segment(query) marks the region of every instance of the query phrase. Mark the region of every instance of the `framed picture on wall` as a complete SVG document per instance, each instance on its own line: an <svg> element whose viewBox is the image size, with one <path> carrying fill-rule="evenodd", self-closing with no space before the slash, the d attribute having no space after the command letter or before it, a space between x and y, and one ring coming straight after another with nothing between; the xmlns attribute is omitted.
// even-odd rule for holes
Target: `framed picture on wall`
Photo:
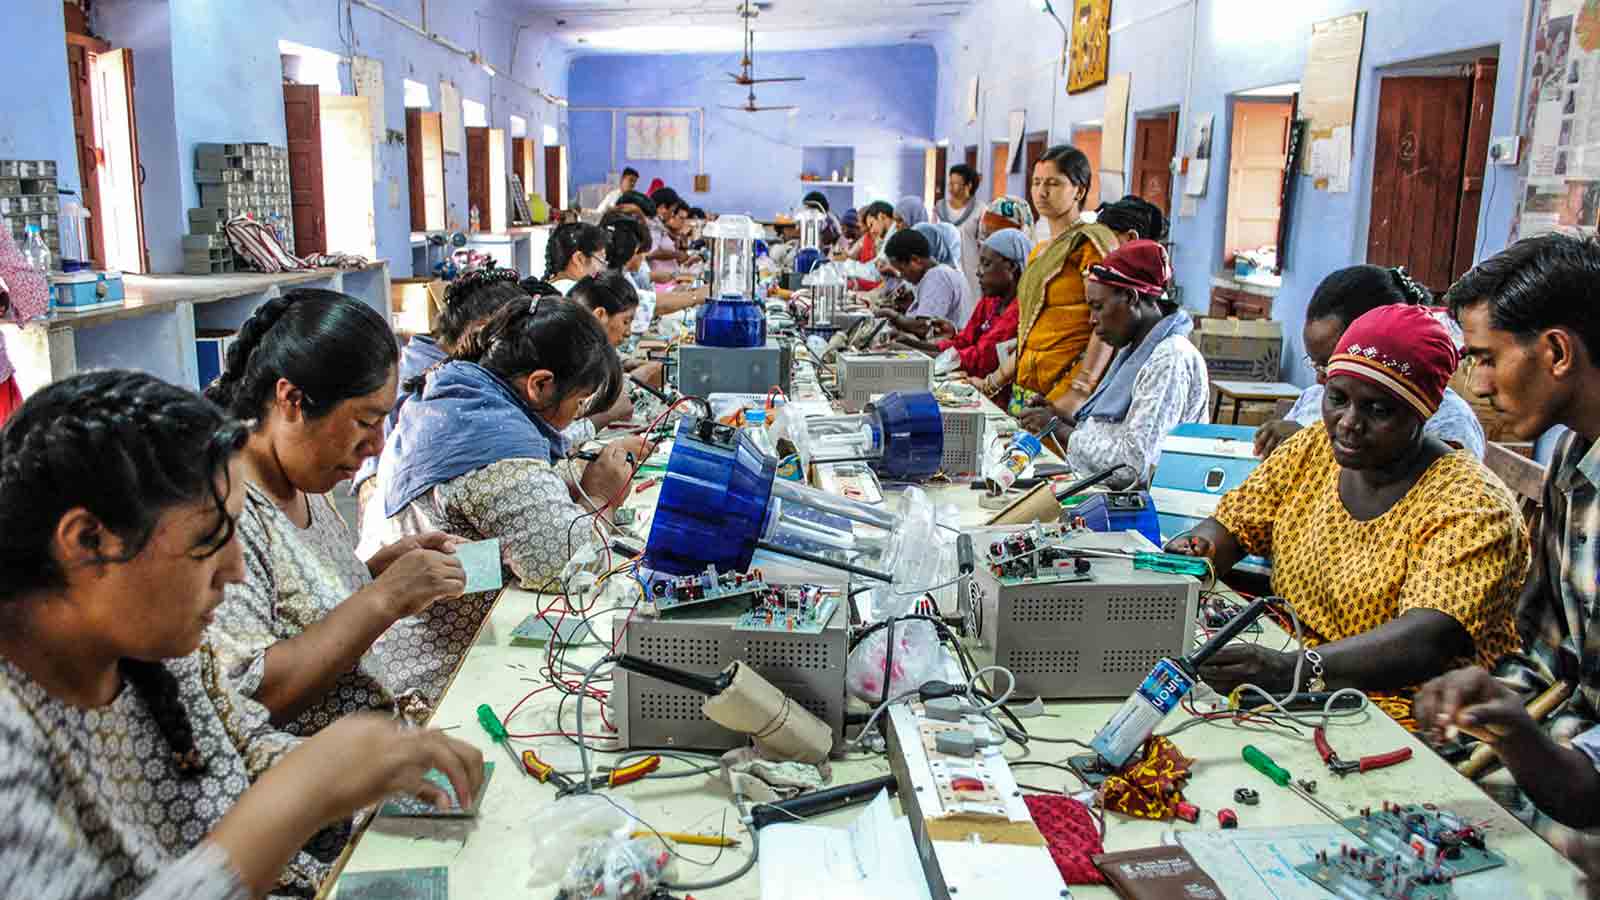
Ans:
<svg viewBox="0 0 1600 900"><path fill-rule="evenodd" d="M1071 47L1069 73L1067 89L1069 94L1081 92L1104 84L1107 80L1109 41L1109 25L1111 0L1074 0L1071 27Z"/></svg>

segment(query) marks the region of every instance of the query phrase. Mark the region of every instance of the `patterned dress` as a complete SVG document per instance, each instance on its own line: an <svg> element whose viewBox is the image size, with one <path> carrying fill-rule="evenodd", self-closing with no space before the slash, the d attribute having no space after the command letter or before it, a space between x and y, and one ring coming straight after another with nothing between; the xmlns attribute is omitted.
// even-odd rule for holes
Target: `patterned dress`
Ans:
<svg viewBox="0 0 1600 900"><path fill-rule="evenodd" d="M1507 488L1467 451L1456 450L1436 460L1404 496L1382 515L1363 523L1350 516L1338 494L1340 473L1326 429L1320 422L1295 434L1270 455L1243 484L1223 497L1213 517L1239 540L1245 552L1273 558L1273 592L1289 599L1314 642L1337 641L1372 630L1413 609L1434 609L1458 621L1473 639L1476 663L1487 666L1519 645L1512 618L1528 565L1528 548L1520 514Z"/></svg>
<svg viewBox="0 0 1600 900"><path fill-rule="evenodd" d="M245 583L228 586L211 630L212 639L242 693L254 697L262 685L268 647L300 634L373 580L364 562L356 555L354 536L327 496L307 496L312 521L307 529L298 528L258 487L247 484L246 505L237 527L246 565ZM378 639L354 669L341 675L329 694L303 711L285 730L298 735L311 735L345 715L368 710L402 709L416 717L439 695L477 629L469 614L448 600L434 605L428 612L399 621ZM436 641L435 618L450 637L443 645Z"/></svg>
<svg viewBox="0 0 1600 900"><path fill-rule="evenodd" d="M220 848L202 842L255 779L298 743L295 737L271 729L265 709L235 693L210 647L204 644L195 654L165 663L176 679L207 770L193 778L179 775L158 725L136 690L126 684L109 706L85 710L52 697L17 666L0 657L0 805L7 811L0 824L0 896L23 898L194 898L198 900L242 900L250 895ZM284 871L277 890L290 895L310 895L327 873L327 866L301 851Z"/></svg>

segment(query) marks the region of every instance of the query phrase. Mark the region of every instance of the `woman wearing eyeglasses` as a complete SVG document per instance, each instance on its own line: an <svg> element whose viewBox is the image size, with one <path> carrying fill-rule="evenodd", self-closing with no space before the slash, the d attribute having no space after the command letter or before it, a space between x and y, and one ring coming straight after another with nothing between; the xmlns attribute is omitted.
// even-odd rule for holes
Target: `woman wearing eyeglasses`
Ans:
<svg viewBox="0 0 1600 900"><path fill-rule="evenodd" d="M1321 281L1308 305L1302 335L1306 353L1303 361L1316 375L1317 384L1306 389L1283 419L1266 422L1256 431L1255 453L1263 459L1293 434L1321 420L1327 367L1339 336L1360 316L1381 306L1396 304L1432 306L1432 293L1409 277L1403 269L1358 265L1336 271ZM1482 458L1485 451L1485 434L1470 404L1447 386L1437 412L1424 423L1424 432ZM1455 326L1440 310L1440 319L1447 329Z"/></svg>

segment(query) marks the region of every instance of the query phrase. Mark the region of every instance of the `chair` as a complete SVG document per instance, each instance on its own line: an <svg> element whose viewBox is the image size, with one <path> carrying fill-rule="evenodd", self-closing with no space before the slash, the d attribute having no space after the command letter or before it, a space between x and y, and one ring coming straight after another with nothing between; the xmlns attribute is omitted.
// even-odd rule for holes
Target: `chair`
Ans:
<svg viewBox="0 0 1600 900"><path fill-rule="evenodd" d="M1537 534L1542 506L1542 491L1546 471L1545 467L1498 442L1488 441L1485 448L1484 464L1518 497L1518 504L1530 536Z"/></svg>

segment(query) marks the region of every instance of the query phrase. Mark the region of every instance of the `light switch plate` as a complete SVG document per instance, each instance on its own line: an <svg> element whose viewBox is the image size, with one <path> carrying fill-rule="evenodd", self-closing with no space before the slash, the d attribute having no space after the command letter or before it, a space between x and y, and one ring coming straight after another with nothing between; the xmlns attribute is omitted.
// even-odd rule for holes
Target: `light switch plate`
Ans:
<svg viewBox="0 0 1600 900"><path fill-rule="evenodd" d="M1519 138L1513 135L1493 138L1489 147L1489 160L1492 164L1504 166L1516 166L1519 161Z"/></svg>

